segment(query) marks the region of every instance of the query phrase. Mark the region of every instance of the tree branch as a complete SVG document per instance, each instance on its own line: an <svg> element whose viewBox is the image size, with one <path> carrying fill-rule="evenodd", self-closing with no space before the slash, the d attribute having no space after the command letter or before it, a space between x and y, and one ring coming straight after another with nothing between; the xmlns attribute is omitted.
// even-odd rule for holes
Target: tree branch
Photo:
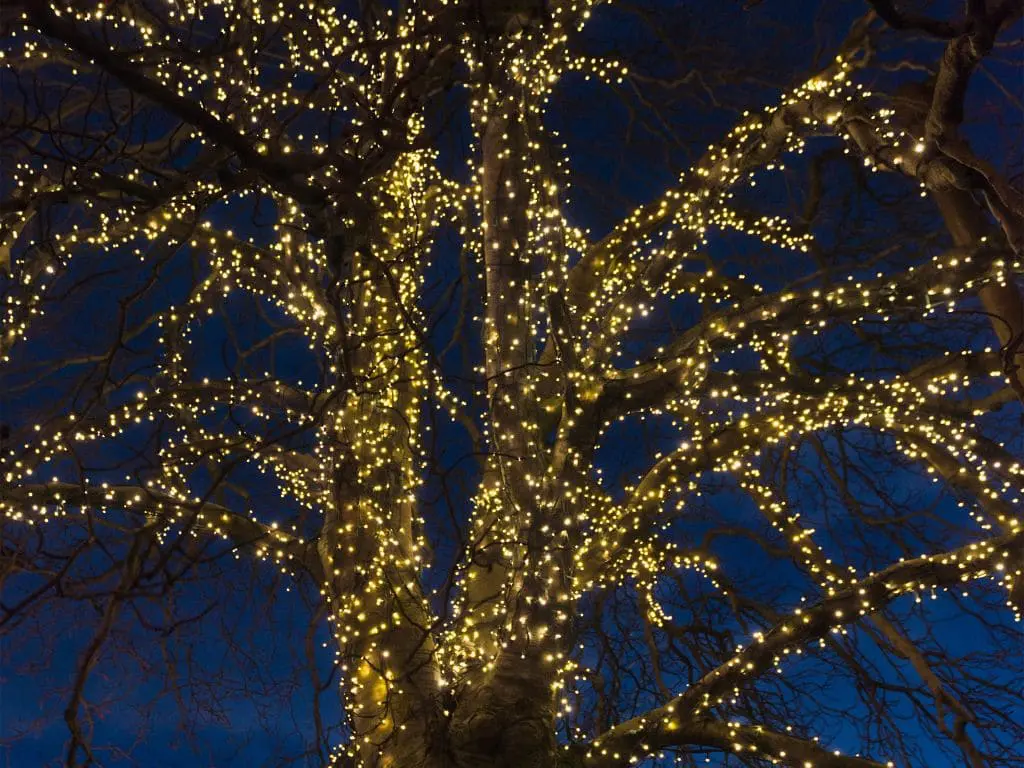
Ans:
<svg viewBox="0 0 1024 768"><path fill-rule="evenodd" d="M319 582L323 579L315 546L301 538L261 523L214 503L193 501L139 486L119 485L86 486L70 483L53 482L44 484L19 485L0 489L0 512L9 517L24 519L27 512L44 515L48 507L86 506L93 507L115 507L160 518L166 524L191 520L202 524L191 527L194 532L220 536L231 541L236 548L263 558L271 558L277 563L302 567Z"/></svg>
<svg viewBox="0 0 1024 768"><path fill-rule="evenodd" d="M907 30L920 31L941 39L949 39L963 32L963 24L956 24L914 13L898 10L893 0L867 0L880 18L895 30Z"/></svg>
<svg viewBox="0 0 1024 768"><path fill-rule="evenodd" d="M268 147L260 152L259 145L240 133L196 102L182 96L142 73L139 68L83 32L80 27L57 14L44 2L28 3L28 17L33 25L44 34L62 41L80 54L93 61L141 95L146 97L197 128L210 138L235 153L249 167L256 169L277 187L300 202L316 205L324 203L328 195L323 189L309 184L298 177L303 170L307 172L328 164L324 158L298 153L289 154L286 158Z"/></svg>
<svg viewBox="0 0 1024 768"><path fill-rule="evenodd" d="M761 756L799 768L812 765L816 768L887 768L892 765L860 757L846 756L825 749L815 741L767 730L762 726L702 719L698 719L684 724L671 719L663 727L646 734L640 749L646 754L669 747L693 745L713 747L747 756ZM610 747L603 742L600 747L595 743L583 761L586 768L614 768L633 764L623 752Z"/></svg>
<svg viewBox="0 0 1024 768"><path fill-rule="evenodd" d="M746 681L755 679L809 642L819 640L842 626L880 609L900 596L914 590L951 587L985 575L991 571L1002 572L1011 562L1017 562L1024 547L1024 528L1018 528L1013 533L970 544L954 550L899 562L805 609L796 609L792 618L757 636L755 642L707 674L691 687L668 703L614 727L594 741L592 752L599 750L598 754L648 752L659 745L662 735L678 727L685 729L691 719L721 704ZM1012 577L1021 578L1019 569Z"/></svg>
<svg viewBox="0 0 1024 768"><path fill-rule="evenodd" d="M869 311L881 311L881 307L898 308L915 299L924 307L936 296L942 296L945 289L961 290L985 277L999 253L997 249L957 247L945 252L926 264L902 274L898 278L886 277L872 280L840 283L832 288L787 289L769 295L755 297L709 316L669 343L659 357L631 368L606 374L605 392L598 404L608 418L627 412L662 406L666 400L683 394L694 371L695 357L699 352L709 358L715 350L732 345L738 332L749 334L763 328L766 333L775 334L816 326L821 322L862 315ZM894 299L886 305L879 302L869 303L862 297L870 296Z"/></svg>

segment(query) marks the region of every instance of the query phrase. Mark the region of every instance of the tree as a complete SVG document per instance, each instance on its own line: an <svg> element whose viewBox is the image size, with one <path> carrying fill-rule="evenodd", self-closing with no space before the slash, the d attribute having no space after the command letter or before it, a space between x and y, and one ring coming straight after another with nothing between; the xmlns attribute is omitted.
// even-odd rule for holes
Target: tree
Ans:
<svg viewBox="0 0 1024 768"><path fill-rule="evenodd" d="M951 22L874 0L814 71L764 109L732 110L791 76L675 37L682 10L661 1L606 8L585 0L150 3L114 2L8 3L4 10L2 257L4 261L3 621L8 669L35 669L41 655L74 662L59 692L67 765L107 765L142 748L104 733L106 711L179 718L176 732L199 738L198 723L231 716L222 700L271 690L274 668L253 663L241 680L208 672L202 646L225 642L241 660L260 657L259 642L214 617L259 614L288 637L287 680L311 688L301 747L279 761L427 768L728 764L856 767L927 764L1012 765L1021 761L1019 587L1024 560L1019 413L1024 393L1020 191L1006 178L1017 158L1001 136L1006 105L970 112L981 70L1012 104L1021 4L974 0ZM561 103L589 100L587 79L601 81L644 134L622 146L679 160L727 114L736 122L686 168L641 158L642 174L683 173L659 193L600 184L600 170L566 148L556 125ZM680 121L679 93L704 99L708 117ZM583 142L615 121L597 96ZM771 41L762 47L780 68L804 66ZM141 670L163 681L158 692L123 684ZM616 195L647 199L612 224ZM729 25L771 8L720 7ZM337 692L345 703L335 724L320 702ZM329 672L315 643L328 626ZM275 613L293 599L300 618Z"/></svg>

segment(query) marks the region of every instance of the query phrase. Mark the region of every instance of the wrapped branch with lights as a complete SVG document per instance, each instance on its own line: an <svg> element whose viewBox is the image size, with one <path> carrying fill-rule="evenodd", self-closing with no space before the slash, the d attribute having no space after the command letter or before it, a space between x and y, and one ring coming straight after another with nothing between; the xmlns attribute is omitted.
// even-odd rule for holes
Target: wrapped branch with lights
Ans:
<svg viewBox="0 0 1024 768"><path fill-rule="evenodd" d="M3 11L2 80L0 494L5 665L48 681L62 765L158 764L161 718L199 755L204 722L231 722L233 700L283 702L292 715L254 705L267 746L245 753L283 764L415 768L603 768L702 764L849 767L932 765L1013 766L1022 756L1019 611L1024 610L1022 215L1012 163L971 148L974 135L1000 147L990 119L968 120L972 78L994 50L1011 50L1019 2L969 2L962 18L943 20L870 1L809 75L786 74L773 103L734 110L731 100L764 92L765 67L677 70L703 43L676 39L677 3L582 0L113 3L8 2ZM645 187L624 206L587 196L597 164L580 149L604 118L573 134L571 101L595 86L629 111L625 153L635 124L671 136L674 184L651 183L666 167L640 161ZM667 107L682 89L719 110L689 127ZM130 740L107 732L102 718L120 707L143 718ZM141 672L164 681L159 692L115 682ZM36 666L40 653L73 672L57 682ZM769 9L722 5L730 24ZM48 728L11 715L21 738Z"/></svg>

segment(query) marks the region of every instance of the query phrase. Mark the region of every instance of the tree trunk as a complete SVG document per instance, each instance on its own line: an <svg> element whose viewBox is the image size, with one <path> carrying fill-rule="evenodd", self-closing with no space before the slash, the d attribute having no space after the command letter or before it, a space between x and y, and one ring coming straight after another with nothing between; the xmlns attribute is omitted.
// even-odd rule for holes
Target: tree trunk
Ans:
<svg viewBox="0 0 1024 768"><path fill-rule="evenodd" d="M555 765L556 749L553 732L554 712L550 676L546 674L539 653L522 658L520 654L506 651L498 658L494 670L477 686L469 685L458 702L452 719L451 740L458 768L550 768Z"/></svg>

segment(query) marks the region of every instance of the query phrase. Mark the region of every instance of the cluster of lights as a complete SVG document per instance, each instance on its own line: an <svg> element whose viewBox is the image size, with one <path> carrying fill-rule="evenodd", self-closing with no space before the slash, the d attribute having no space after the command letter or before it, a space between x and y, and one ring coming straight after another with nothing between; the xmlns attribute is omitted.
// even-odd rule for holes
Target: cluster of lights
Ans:
<svg viewBox="0 0 1024 768"><path fill-rule="evenodd" d="M930 185L925 141L893 127L891 109L868 109L870 93L852 81L853 61L843 58L760 114L748 114L660 199L633 212L598 243L570 224L564 209L570 173L544 120L545 108L566 72L616 83L629 74L620 62L572 55L568 35L587 21L593 1L559 4L548 19L502 11L484 35L449 1L358 22L324 4L283 2L168 5L166 28L117 4L27 14L19 51L5 53L5 66L65 56L85 35L63 26L97 27L155 52L175 49L167 29L223 14L238 45L190 64L161 53L143 75L152 98L192 117L180 140L205 152L231 151L251 165L252 177L192 181L167 193L142 169L128 170L123 181L137 202L109 202L89 194L105 181L85 168L18 165L12 175L26 205L4 223L0 266L17 240L17 287L5 306L0 361L30 335L46 296L76 254L130 253L145 261L157 247L192 249L206 266L184 302L154 317L165 351L153 389L101 416L72 414L37 427L24 445L6 449L0 511L17 522L46 522L75 510L138 509L162 530L221 537L291 573L303 568L322 581L354 737L335 752L371 763L404 738L424 737L415 712L427 690L459 697L483 687L510 656L537 666L562 717L571 714L567 690L581 678L581 662L571 645L571 618L582 595L629 583L656 628L672 622L655 595L666 570L694 569L724 594L713 557L680 548L661 534L683 512L703 473L733 474L820 589L822 598L754 639L670 703L610 731L587 746L587 766L633 764L689 733L695 741L809 766L826 751L814 744L747 725L706 720L715 709L741 699L744 684L908 592L949 588L991 575L1009 587L1021 578L1021 463L979 432L973 418L1004 403L1006 389L961 411L954 396L1003 374L992 355L953 354L945 367L883 379L811 377L790 360L795 340L912 309L924 317L950 310L984 284L1008 284L1023 264L979 241L904 272L770 293L746 279L691 269L715 231L737 230L764 245L805 253L814 237L779 216L743 216L731 200L818 134L840 135L874 170L897 170ZM899 451L976 504L970 514L995 536L950 552L902 561L872 575L837 566L760 475L755 462L762 449L828 428L852 425L892 434ZM487 289L482 318L487 456L450 618L439 622L420 581L431 559L416 505L426 463L424 410L434 406L458 420L470 405L451 392L423 337L427 321L419 303L439 224L456 225ZM332 377L315 392L277 381L198 381L187 348L233 289L272 303L294 322ZM144 487L36 478L78 442L109 440L158 417L177 425L160 450L161 473ZM195 496L193 470L239 458L253 462L286 495L323 519L315 542ZM688 427L686 441L657 461L617 503L598 481L593 448L615 421L643 413L668 413ZM468 185L444 177L426 138L425 107L396 85L408 79L426 93L454 59L467 68L475 153ZM626 332L662 298L693 294L708 310L701 321L646 359L623 362ZM296 453L269 439L201 426L225 407L243 407L264 427L277 418L316 434L312 453ZM19 240L42 197L56 192L82 195L81 220L41 242ZM203 212L217 200L238 208L264 201L274 210L273 243L221 229ZM284 66L266 66L252 31L287 21ZM756 374L715 369L737 348L755 351L762 364ZM308 128L343 122L342 140Z"/></svg>

